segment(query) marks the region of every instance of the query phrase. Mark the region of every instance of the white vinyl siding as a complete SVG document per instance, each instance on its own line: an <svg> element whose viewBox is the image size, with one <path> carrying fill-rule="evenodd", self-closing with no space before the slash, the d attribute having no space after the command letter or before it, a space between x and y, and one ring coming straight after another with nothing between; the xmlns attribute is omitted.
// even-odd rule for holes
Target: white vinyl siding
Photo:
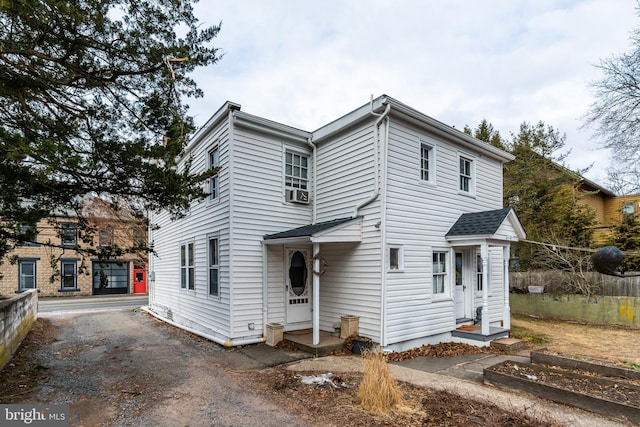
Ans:
<svg viewBox="0 0 640 427"><path fill-rule="evenodd" d="M155 253L149 256L150 285L149 290L149 303L151 308L163 316L170 316L174 322L197 330L225 341L230 339L230 295L228 286L229 280L229 219L229 193L231 166L229 162L231 154L228 121L223 119L218 125L210 129L197 146L192 149L192 172L197 173L203 172L210 168L208 154L214 147L218 148L221 169L218 174L219 197L215 203L201 202L192 204L189 217L172 221L166 212L151 212L150 223L158 225L160 229L150 228L149 240L153 245ZM180 251L177 242L187 238L194 244L194 291L184 292L180 285ZM215 298L208 298L208 236L214 233L219 237L219 296Z"/></svg>
<svg viewBox="0 0 640 427"><path fill-rule="evenodd" d="M387 321L385 337L388 345L396 343L449 332L455 327L454 304L450 292L442 296L434 296L432 292L432 255L434 251L442 251L451 246L444 236L462 213L473 212L502 208L502 164L488 156L473 155L475 163L476 197L472 199L459 191L459 146L455 142L430 133L426 130L398 120L390 120L385 189L386 208L385 213L386 243L402 242L404 255L404 271L402 275L387 273L386 280L385 310ZM424 140L437 147L437 166L435 170L436 185L408 185L419 181L417 156L407 153L419 153ZM491 304L503 304L492 298Z"/></svg>

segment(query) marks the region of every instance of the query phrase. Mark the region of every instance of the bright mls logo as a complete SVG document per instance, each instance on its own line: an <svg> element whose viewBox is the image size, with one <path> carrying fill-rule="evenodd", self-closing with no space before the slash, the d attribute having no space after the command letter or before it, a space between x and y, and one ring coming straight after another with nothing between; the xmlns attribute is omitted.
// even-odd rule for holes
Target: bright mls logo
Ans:
<svg viewBox="0 0 640 427"><path fill-rule="evenodd" d="M24 426L69 427L69 405L33 405L13 404L11 405L0 405L0 425L4 427L17 426Z"/></svg>

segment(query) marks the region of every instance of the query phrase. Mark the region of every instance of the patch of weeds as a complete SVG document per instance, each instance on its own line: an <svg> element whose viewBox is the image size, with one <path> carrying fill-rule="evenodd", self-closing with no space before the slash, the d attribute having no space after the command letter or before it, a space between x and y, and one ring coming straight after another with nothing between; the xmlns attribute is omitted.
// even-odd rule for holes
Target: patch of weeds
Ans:
<svg viewBox="0 0 640 427"><path fill-rule="evenodd" d="M551 342L551 338L545 334L539 333L527 328L519 326L511 325L511 330L510 334L512 338L516 338L521 339L535 346L545 345Z"/></svg>
<svg viewBox="0 0 640 427"><path fill-rule="evenodd" d="M627 369L636 370L640 370L640 364L639 364L632 362L622 361L621 364Z"/></svg>

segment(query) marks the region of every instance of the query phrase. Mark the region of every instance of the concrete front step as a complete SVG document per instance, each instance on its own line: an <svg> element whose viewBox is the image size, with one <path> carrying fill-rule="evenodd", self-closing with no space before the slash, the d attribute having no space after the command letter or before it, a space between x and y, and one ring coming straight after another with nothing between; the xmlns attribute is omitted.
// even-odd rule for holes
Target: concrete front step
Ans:
<svg viewBox="0 0 640 427"><path fill-rule="evenodd" d="M515 354L522 350L526 348L526 341L514 338L501 338L491 342L491 346L508 354Z"/></svg>
<svg viewBox="0 0 640 427"><path fill-rule="evenodd" d="M313 344L313 337L311 333L306 333L302 334L296 333L284 333L284 340L285 340L291 343L299 350L313 355L316 357L320 357L327 356L342 350L344 346L344 340L339 338L328 332L320 331L320 338L318 346Z"/></svg>

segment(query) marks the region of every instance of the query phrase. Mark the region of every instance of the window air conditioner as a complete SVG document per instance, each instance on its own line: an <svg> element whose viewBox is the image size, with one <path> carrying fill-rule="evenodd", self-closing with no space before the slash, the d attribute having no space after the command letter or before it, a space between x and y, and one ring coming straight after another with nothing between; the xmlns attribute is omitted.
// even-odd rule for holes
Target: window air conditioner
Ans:
<svg viewBox="0 0 640 427"><path fill-rule="evenodd" d="M291 190L287 190L287 201L295 203L308 204L309 202L309 192L306 190L295 189Z"/></svg>

